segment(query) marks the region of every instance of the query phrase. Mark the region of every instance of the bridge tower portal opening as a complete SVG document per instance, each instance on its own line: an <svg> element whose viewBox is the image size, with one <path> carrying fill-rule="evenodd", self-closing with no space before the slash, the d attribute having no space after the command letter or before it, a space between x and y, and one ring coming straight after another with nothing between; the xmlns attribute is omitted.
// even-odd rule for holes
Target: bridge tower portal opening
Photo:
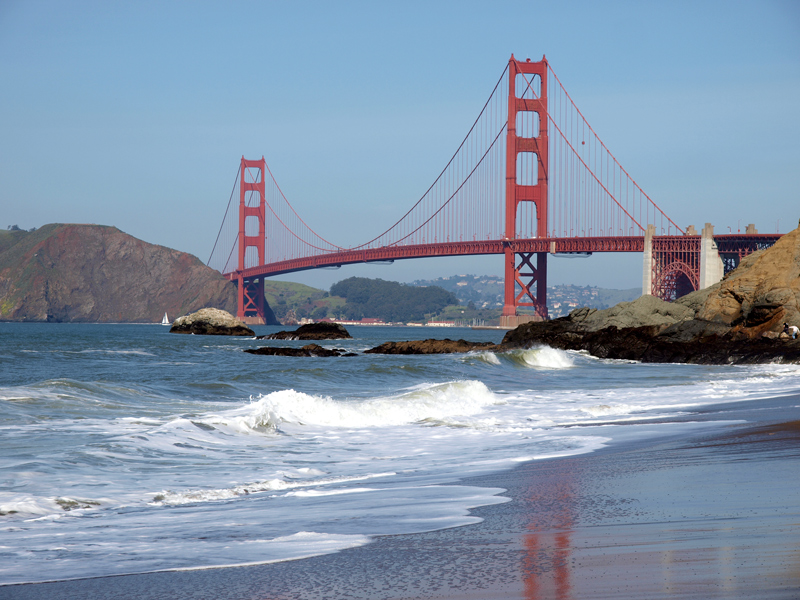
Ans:
<svg viewBox="0 0 800 600"><path fill-rule="evenodd" d="M504 276L504 304L502 321L509 325L516 325L519 307L531 307L538 318L546 319L548 315L546 300L547 270L547 252L525 253L515 253L508 242L517 238L517 215L520 202L534 202L536 210L536 237L547 238L548 168L548 132L547 87L548 65L545 56L540 62L517 61L512 54L509 63L508 117L506 143L506 174ZM519 113L535 113L538 118L538 130L517 132L517 117ZM534 160L518 160L521 155L535 156ZM522 173L518 171L526 168L536 172Z"/></svg>

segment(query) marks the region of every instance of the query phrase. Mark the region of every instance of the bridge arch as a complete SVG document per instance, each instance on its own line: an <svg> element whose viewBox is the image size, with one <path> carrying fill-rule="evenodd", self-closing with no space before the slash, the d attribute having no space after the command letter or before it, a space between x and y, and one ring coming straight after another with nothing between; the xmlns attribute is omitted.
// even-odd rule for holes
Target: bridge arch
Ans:
<svg viewBox="0 0 800 600"><path fill-rule="evenodd" d="M669 264L658 273L654 280L653 286L655 295L664 300L672 301L689 293L699 289L699 277L697 271L690 265L682 261L677 261Z"/></svg>

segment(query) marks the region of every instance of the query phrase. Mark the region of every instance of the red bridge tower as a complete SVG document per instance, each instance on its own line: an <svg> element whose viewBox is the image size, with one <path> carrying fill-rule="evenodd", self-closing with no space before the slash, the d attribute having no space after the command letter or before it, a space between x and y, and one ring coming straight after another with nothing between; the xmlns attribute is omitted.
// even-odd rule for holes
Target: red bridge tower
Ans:
<svg viewBox="0 0 800 600"><path fill-rule="evenodd" d="M546 291L547 279L547 252L516 253L506 242L516 239L518 206L522 202L534 202L536 209L536 237L547 238L548 162L547 61L545 57L539 62L518 62L512 54L509 63L508 117L506 147L506 198L505 237L506 243L504 252L505 270L504 305L501 322L508 325L516 325L517 307L532 307L539 318L547 319ZM517 135L517 129L520 123L527 123L522 129L523 136ZM540 89L537 94L534 80L539 77ZM526 168L534 172L525 173ZM532 261L535 253L535 267ZM521 261L516 264L517 255Z"/></svg>
<svg viewBox="0 0 800 600"><path fill-rule="evenodd" d="M248 160L242 157L240 168L240 184L238 264L237 274L238 300L237 318L248 324L266 324L265 313L264 277L244 279L243 273L246 267L255 265L246 265L247 249L254 248L257 255L256 265L263 265L265 261L265 158L258 160ZM258 231L257 235L247 235L249 221L252 230L253 221L257 221ZM256 202L253 202L253 191L257 194ZM249 177L253 181L246 181ZM248 197L247 192L251 192Z"/></svg>

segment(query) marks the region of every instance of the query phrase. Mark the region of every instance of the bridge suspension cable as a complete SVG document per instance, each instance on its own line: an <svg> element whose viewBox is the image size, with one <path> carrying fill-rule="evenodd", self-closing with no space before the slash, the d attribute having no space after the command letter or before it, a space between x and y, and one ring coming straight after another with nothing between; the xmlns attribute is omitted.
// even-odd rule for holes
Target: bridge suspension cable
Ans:
<svg viewBox="0 0 800 600"><path fill-rule="evenodd" d="M254 206L264 226L264 265L300 261L298 268L312 268L316 263L303 260L342 254L351 257L381 248L397 252L409 247L431 247L433 255L439 245L454 243L501 242L508 239L506 228L506 149L498 141L512 124L508 124L510 70L507 65L466 135L429 188L395 223L365 243L347 248L328 241L313 230L285 197L270 168L240 171L208 264L226 274L238 270L235 248L239 241L238 206L232 201L243 184L247 186L240 196L251 211L245 221L245 237L259 235L259 220L252 215ZM521 200L517 207L515 239L611 238L642 235L650 223L662 234L684 233L642 190L597 135L548 63L548 81L546 117L549 131L547 152L537 149L540 124L538 112L529 109L517 110L515 132L527 150L517 152L516 184L534 187L539 177L547 178L547 220L545 237L537 227L536 203ZM515 96L525 99L538 99L541 93L540 76L516 73ZM245 250L244 269L259 266L258 251L249 247ZM266 178L262 213L259 194L250 188L259 177ZM537 152L548 158L539 162Z"/></svg>
<svg viewBox="0 0 800 600"><path fill-rule="evenodd" d="M226 269L228 265L233 266L233 255L237 247L239 234L237 229L233 238L230 240L230 227L226 228L226 223L228 224L228 215L230 214L234 196L239 185L241 168L238 168L228 204L213 247L212 248L207 264L223 272L228 272ZM224 256L224 248L230 248L228 255ZM220 248L220 254L216 254L219 246ZM220 245L221 238L224 242Z"/></svg>
<svg viewBox="0 0 800 600"><path fill-rule="evenodd" d="M495 147L507 124L507 118L504 118L507 86L503 85L509 71L506 67L476 119L453 155L428 189L400 219L382 233L354 249L428 243L442 241L465 241L471 231L473 241L480 239L495 239L502 234L502 198L503 182L500 175L503 171L502 150ZM464 187L488 157L489 164L484 170L484 181L472 189L464 191ZM433 219L449 208L451 214L443 215L441 223L433 223ZM456 215L460 218L457 222L452 217Z"/></svg>
<svg viewBox="0 0 800 600"><path fill-rule="evenodd" d="M548 120L557 133L550 138L550 155L548 232L550 237L601 237L642 235L648 225L653 224L663 234L684 233L641 188L605 145L579 109L548 62L550 85L548 92ZM533 88L526 80L526 89Z"/></svg>

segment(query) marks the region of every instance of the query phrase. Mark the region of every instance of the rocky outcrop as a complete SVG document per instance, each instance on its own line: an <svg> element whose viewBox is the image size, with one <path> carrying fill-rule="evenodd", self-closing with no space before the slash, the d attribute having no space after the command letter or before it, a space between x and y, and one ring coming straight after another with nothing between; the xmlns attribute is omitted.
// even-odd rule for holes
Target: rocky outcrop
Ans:
<svg viewBox="0 0 800 600"><path fill-rule="evenodd" d="M624 302L607 309L601 309L581 308L571 312L568 317L573 323L580 324L585 331L594 331L612 326L622 328L672 325L677 322L692 318L695 312L690 308L682 304L665 302L654 296L646 295L630 302Z"/></svg>
<svg viewBox="0 0 800 600"><path fill-rule="evenodd" d="M800 326L800 228L781 237L772 247L753 254L743 259L738 267L724 278L722 282L710 288L707 300L697 313L697 319L728 325L735 331L741 332L750 337L756 337L765 332L775 332L781 330L784 322Z"/></svg>
<svg viewBox="0 0 800 600"><path fill-rule="evenodd" d="M137 239L113 227L93 225L50 224L31 232L19 231L0 232L0 321L81 322L160 322L165 311L171 316L187 314L204 307L214 307L233 312L237 306L237 293L235 285L191 255Z"/></svg>
<svg viewBox="0 0 800 600"><path fill-rule="evenodd" d="M497 350L498 346L490 342L471 342L461 339L455 341L448 339L425 339L427 340L396 342L386 342L377 347L366 350L365 354L400 354L409 355L432 354L461 353L477 350Z"/></svg>
<svg viewBox="0 0 800 600"><path fill-rule="evenodd" d="M177 318L170 329L170 333L194 334L200 335L255 336L253 330L227 312L219 309L211 308L204 308L191 314Z"/></svg>
<svg viewBox="0 0 800 600"><path fill-rule="evenodd" d="M719 283L670 303L648 296L604 310L583 308L573 311L569 316L551 321L526 323L507 333L502 343L507 346L528 346L539 343L562 349L585 350L598 357L640 360L646 362L682 362L712 364L777 362L800 362L800 340L793 340L780 335L784 323L800 325L800 227L782 237L770 248L757 252L742 260L740 265Z"/></svg>
<svg viewBox="0 0 800 600"><path fill-rule="evenodd" d="M306 357L323 357L356 356L356 354L347 352L340 349L327 349L315 344L309 344L299 348L275 347L264 347L253 349L245 349L244 352L258 355L281 356Z"/></svg>
<svg viewBox="0 0 800 600"><path fill-rule="evenodd" d="M300 326L296 331L282 331L264 336L259 336L258 339L308 340L350 339L353 338L343 325L336 323L321 322L317 323L312 323Z"/></svg>
<svg viewBox="0 0 800 600"><path fill-rule="evenodd" d="M584 350L597 357L648 362L664 362L706 364L754 364L772 362L793 363L800 362L800 340L781 340L765 337L752 339L732 333L727 326L692 319L670 326L651 326L620 328L612 326L589 332L576 326L566 317L555 321L533 323L522 332L510 332L503 341L503 347L531 346L538 343L565 350Z"/></svg>

